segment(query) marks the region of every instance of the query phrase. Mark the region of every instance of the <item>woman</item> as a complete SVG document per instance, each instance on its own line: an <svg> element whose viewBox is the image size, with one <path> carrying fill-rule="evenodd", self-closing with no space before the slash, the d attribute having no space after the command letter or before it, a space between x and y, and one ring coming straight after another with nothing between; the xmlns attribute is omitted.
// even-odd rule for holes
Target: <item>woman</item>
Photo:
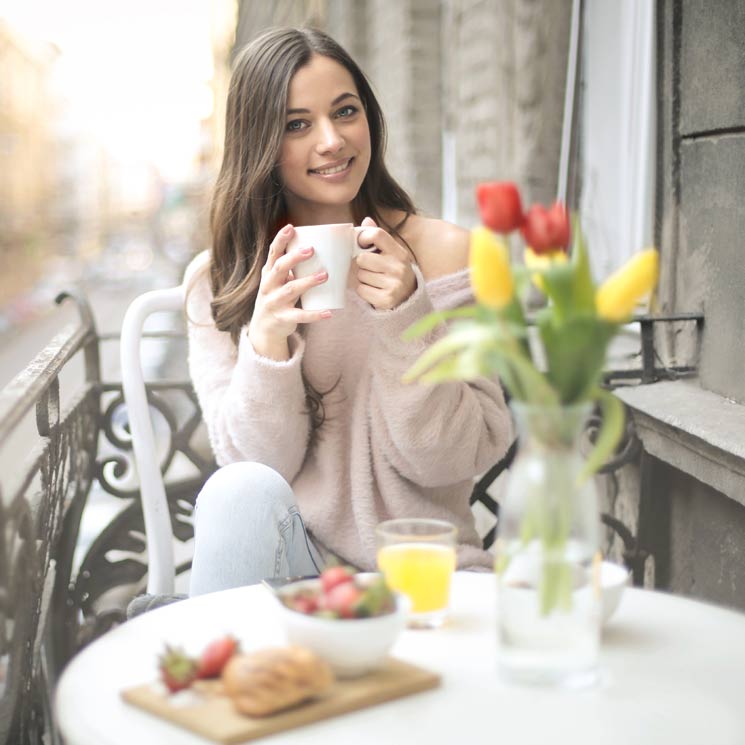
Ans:
<svg viewBox="0 0 745 745"><path fill-rule="evenodd" d="M400 378L423 350L425 342L403 343L400 335L410 324L435 308L453 307L471 300L467 266L468 231L417 214L409 197L387 172L384 162L385 128L382 112L362 72L344 50L324 33L307 29L277 29L265 33L245 48L236 60L228 96L225 152L211 207L212 251L195 259L187 273L191 373L220 469L209 479L198 498L195 519L195 550L190 591L193 595L257 581L264 577L316 573L331 556L365 570L375 568L375 524L395 516L428 516L449 520L459 527L459 567L490 567L490 556L481 550L468 500L474 477L500 459L510 442L510 420L498 383L489 380L433 386L403 385ZM307 288L326 281L327 274L296 280L292 269L314 252L310 245L287 251L295 226L347 222L363 225L359 245L373 249L358 256L350 273L346 307L334 312L301 310L297 300Z"/></svg>

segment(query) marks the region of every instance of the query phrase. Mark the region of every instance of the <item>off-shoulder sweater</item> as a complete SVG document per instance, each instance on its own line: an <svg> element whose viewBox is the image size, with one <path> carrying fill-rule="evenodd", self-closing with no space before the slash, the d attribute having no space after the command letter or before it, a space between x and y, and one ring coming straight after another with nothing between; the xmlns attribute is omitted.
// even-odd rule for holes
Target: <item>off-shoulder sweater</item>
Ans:
<svg viewBox="0 0 745 745"><path fill-rule="evenodd" d="M449 382L431 386L402 383L402 376L429 344L445 332L436 330L423 339L402 341L402 331L431 310L457 307L472 300L468 270L425 282L416 265L417 287L409 299L393 310L377 311L350 289L345 309L335 311L332 318L304 326L289 337L290 360L277 362L256 353L244 328L236 348L228 333L217 330L210 314L211 291L207 272L196 271L209 260L205 251L192 262L186 273L189 332L189 368L218 465L239 461L259 461L278 471L291 485L307 528L320 548L363 570L372 570L376 562L375 525L394 517L429 517L449 520L458 527L458 568L487 568L493 558L482 548L469 504L474 478L501 459L511 440L511 419L498 381L483 378L470 382ZM325 422L312 432L303 377L318 391L330 391L324 395Z"/></svg>

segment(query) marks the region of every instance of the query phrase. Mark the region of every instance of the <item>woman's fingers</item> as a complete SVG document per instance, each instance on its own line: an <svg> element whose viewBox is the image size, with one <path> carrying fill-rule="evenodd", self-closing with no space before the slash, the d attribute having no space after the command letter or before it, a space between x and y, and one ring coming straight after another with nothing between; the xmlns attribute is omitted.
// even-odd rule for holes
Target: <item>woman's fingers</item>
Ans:
<svg viewBox="0 0 745 745"><path fill-rule="evenodd" d="M310 311L300 308L289 308L281 313L281 318L287 322L295 324L303 324L315 322L332 317L332 310Z"/></svg>
<svg viewBox="0 0 745 745"><path fill-rule="evenodd" d="M287 279L291 271L300 263L308 259L313 255L314 251L313 247L300 247L292 250L284 254L277 259L273 267L273 272L276 276L281 277L283 281Z"/></svg>
<svg viewBox="0 0 745 745"><path fill-rule="evenodd" d="M395 295L387 289L382 289L365 284L359 284L356 289L359 296L377 310L389 310L397 306Z"/></svg>
<svg viewBox="0 0 745 745"><path fill-rule="evenodd" d="M272 308L278 311L285 307L293 307L301 295L311 288L324 283L328 278L328 272L322 271L313 275L287 282L272 292L267 298L266 303L267 307Z"/></svg>
<svg viewBox="0 0 745 745"><path fill-rule="evenodd" d="M288 245L294 234L294 230L293 226L288 224L279 231L271 243L269 249L267 259L265 266L266 270L271 270L279 258L285 254Z"/></svg>
<svg viewBox="0 0 745 745"><path fill-rule="evenodd" d="M271 292L294 280L294 270L297 265L313 256L314 250L312 247L301 247L292 250L281 255L275 259L271 269L266 264L262 273L261 291L265 293Z"/></svg>
<svg viewBox="0 0 745 745"><path fill-rule="evenodd" d="M395 308L412 294L416 287L416 276L412 268L411 257L405 249L387 233L374 226L373 221L366 218L363 222L363 229L359 234L358 239L360 246L369 246L372 242L381 252L365 251L356 258L356 278L358 282L356 289L357 294L378 310Z"/></svg>
<svg viewBox="0 0 745 745"><path fill-rule="evenodd" d="M360 282L379 288L385 288L394 283L406 282L406 277L411 271L411 265L409 261L401 261L389 255L381 254L370 254L366 253L357 257L357 277Z"/></svg>
<svg viewBox="0 0 745 745"><path fill-rule="evenodd" d="M380 255L370 249L377 249L380 254L385 254L396 257L400 259L410 260L408 253L388 232L378 227L374 221L367 216L360 225L364 229L359 232L357 239L361 248L369 249L368 253L372 255Z"/></svg>
<svg viewBox="0 0 745 745"><path fill-rule="evenodd" d="M392 282L387 274L380 272L376 272L360 268L357 268L357 279L359 283L381 289L386 287Z"/></svg>

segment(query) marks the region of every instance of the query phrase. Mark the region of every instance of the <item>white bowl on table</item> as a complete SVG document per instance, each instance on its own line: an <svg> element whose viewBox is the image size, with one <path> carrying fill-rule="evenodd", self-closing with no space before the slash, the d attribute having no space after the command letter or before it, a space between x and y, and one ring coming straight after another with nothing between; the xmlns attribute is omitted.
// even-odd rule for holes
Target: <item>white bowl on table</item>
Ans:
<svg viewBox="0 0 745 745"><path fill-rule="evenodd" d="M309 579L286 585L276 592L282 621L289 643L310 649L327 662L338 677L358 677L380 666L406 623L410 602L405 596L395 593L396 605L394 611L379 616L356 619L332 619L314 616L291 609L282 602L282 595L290 595L299 590L320 588L320 579Z"/></svg>
<svg viewBox="0 0 745 745"><path fill-rule="evenodd" d="M604 560L601 564L600 578L601 592L602 620L603 625L610 619L618 607L625 587L629 584L630 578L630 572L626 567Z"/></svg>

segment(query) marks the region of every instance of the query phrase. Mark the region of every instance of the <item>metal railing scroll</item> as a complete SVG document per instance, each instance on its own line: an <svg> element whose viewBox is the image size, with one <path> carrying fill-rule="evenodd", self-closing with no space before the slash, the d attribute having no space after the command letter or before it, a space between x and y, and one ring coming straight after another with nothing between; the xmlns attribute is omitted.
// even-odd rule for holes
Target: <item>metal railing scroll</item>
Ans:
<svg viewBox="0 0 745 745"><path fill-rule="evenodd" d="M59 741L52 714L52 691L65 664L81 647L124 620L128 601L144 588L147 566L142 515L121 384L101 380L100 343L115 338L98 336L90 307L84 298L63 292L56 302L74 302L80 320L61 331L27 368L0 393L0 454L6 455L0 479L0 745L27 745ZM180 459L180 476L165 478L175 542L185 544L192 536L191 512L197 491L215 465L192 445L202 415L189 382L163 380L148 386L153 415L159 421L161 464L164 474L174 473L173 463ZM120 502L90 540L81 541L81 521L92 494L98 500ZM70 370L82 356L82 374ZM178 570L189 568L186 560Z"/></svg>

